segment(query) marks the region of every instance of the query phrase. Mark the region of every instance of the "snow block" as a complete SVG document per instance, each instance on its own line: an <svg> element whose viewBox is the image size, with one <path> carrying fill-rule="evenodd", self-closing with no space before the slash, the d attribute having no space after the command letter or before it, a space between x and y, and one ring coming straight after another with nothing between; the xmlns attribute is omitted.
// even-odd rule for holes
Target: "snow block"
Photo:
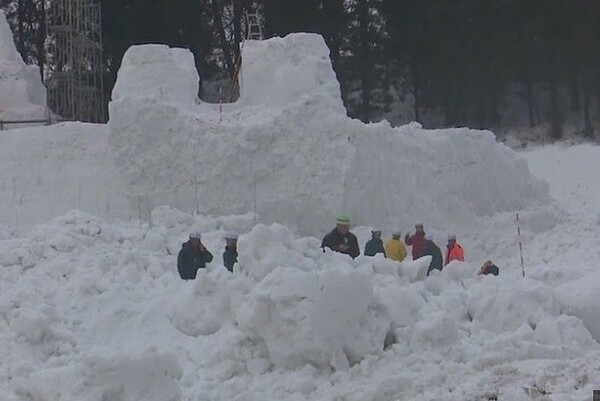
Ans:
<svg viewBox="0 0 600 401"><path fill-rule="evenodd" d="M284 38L276 37L268 40L244 42L241 73L240 102L247 106L254 105L275 107L279 108L290 103L296 103L299 98L308 102L317 100L321 107L325 107L331 112L337 114L344 114L345 110L340 93L340 87L332 68L328 49L323 38L319 35L303 33L297 33Z"/></svg>
<svg viewBox="0 0 600 401"><path fill-rule="evenodd" d="M546 316L555 316L560 314L560 306L553 288L538 281L525 279L518 281L495 280L482 280L470 293L466 303L468 311L474 322L484 329L496 333L516 330L525 324L533 328Z"/></svg>
<svg viewBox="0 0 600 401"><path fill-rule="evenodd" d="M158 102L172 102L181 106L195 104L199 88L199 81L194 59L192 53L184 49L178 48L170 48L165 45L151 44L149 45L139 45L130 47L123 56L122 64L118 73L118 77L112 92L112 101L118 101L129 97Z"/></svg>
<svg viewBox="0 0 600 401"><path fill-rule="evenodd" d="M256 286L250 293L246 302L239 309L244 312L238 315L239 326L244 330L253 333L264 341L273 364L278 367L299 368L309 364L322 368L332 367L338 370L346 370L352 364L357 363L369 354L376 354L382 351L385 337L390 322L374 296L369 277L359 272L336 269L332 269L319 272L305 272L292 268L277 268Z"/></svg>

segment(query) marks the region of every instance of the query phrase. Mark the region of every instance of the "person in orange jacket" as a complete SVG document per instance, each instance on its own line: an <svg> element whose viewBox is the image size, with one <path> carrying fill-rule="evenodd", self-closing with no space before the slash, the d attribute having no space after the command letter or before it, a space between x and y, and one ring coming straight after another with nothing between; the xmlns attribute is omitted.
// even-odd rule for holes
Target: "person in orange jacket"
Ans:
<svg viewBox="0 0 600 401"><path fill-rule="evenodd" d="M461 245L456 242L456 235L449 235L448 237L447 250L445 260L445 265L448 265L450 262L455 260L464 261L464 251Z"/></svg>

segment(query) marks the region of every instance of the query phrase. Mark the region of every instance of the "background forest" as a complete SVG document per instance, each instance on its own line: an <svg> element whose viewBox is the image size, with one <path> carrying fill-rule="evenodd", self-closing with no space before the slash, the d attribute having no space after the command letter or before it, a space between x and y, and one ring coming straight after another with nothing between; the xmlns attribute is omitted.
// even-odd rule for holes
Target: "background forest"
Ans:
<svg viewBox="0 0 600 401"><path fill-rule="evenodd" d="M517 127L543 126L552 139L562 138L566 125L583 137L594 137L594 127L600 125L600 0L215 0L103 0L101 4L105 79L105 101L108 102L122 56L130 45L150 42L186 47L193 51L202 81L201 99L218 102L217 86L229 85L236 72L239 56L239 45L244 37L247 11L260 13L265 38L299 31L322 34L331 50L331 56L349 115L366 122L387 119L397 124L417 120L427 127L465 126L506 130ZM46 38L46 11L53 0L0 0L0 7L6 12L14 32L18 49L28 63L39 65L42 76L52 58Z"/></svg>

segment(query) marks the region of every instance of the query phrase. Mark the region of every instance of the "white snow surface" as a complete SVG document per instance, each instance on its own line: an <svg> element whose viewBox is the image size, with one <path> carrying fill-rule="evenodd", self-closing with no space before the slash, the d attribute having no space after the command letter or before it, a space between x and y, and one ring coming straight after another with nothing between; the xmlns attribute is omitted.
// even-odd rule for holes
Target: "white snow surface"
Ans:
<svg viewBox="0 0 600 401"><path fill-rule="evenodd" d="M224 105L221 117L218 105L194 102L197 86L185 83L197 82L192 56L184 57L182 51L155 45L133 46L125 55L110 105L110 145L127 192L148 201L150 209L163 204L212 215L235 214L254 210L265 223L284 222L305 234L327 230L335 214L342 211L349 213L356 225L375 225L388 229L397 225L409 227L419 220L440 229L473 224L474 218L549 202L546 186L530 174L525 163L511 150L497 143L492 133L466 129L428 131L415 124L393 129L388 123L365 124L347 117L342 102L339 88L323 38L314 34L292 34L282 38L244 42L240 83L241 98L237 103ZM160 83L149 90L148 77L162 76Z"/></svg>
<svg viewBox="0 0 600 401"><path fill-rule="evenodd" d="M16 120L43 119L47 116L46 99L46 89L42 83L38 67L26 65L17 50L14 42L12 32L3 11L0 10L0 120Z"/></svg>
<svg viewBox="0 0 600 401"><path fill-rule="evenodd" d="M3 226L23 231L75 209L112 219L117 218L139 218L141 212L147 213L127 198L118 179L118 172L112 161L108 144L106 126L80 123L62 123L52 126L23 128L0 132L0 217Z"/></svg>
<svg viewBox="0 0 600 401"><path fill-rule="evenodd" d="M597 314L579 315L564 296L567 291L580 291L583 286L573 279L577 274L593 277L580 263L598 256L584 249L572 249L569 256L580 255L569 267L572 277L558 275L566 265L552 252L544 264L528 264L528 278L520 278L518 266L503 264L500 277L474 277L479 260L455 263L426 279L414 275L428 260L398 263L380 257L352 259L332 252L322 253L317 238L297 237L283 225L253 225L253 214L214 218L195 216L164 206L153 211L149 222L110 222L78 211L70 212L23 235L2 231L0 238L0 340L4 346L0 350L1 400L255 400L270 399L293 400L334 399L363 400L477 400L493 394L530 400L526 394L537 387L552 394L549 400L587 400L600 379L600 346L591 335ZM174 268L180 243L192 229L202 230L205 244L217 257L195 282L181 282ZM222 265L220 255L225 231L243 232L239 242L240 257L232 275ZM561 223L525 247L530 252L543 252L568 225ZM501 240L508 235L490 224L488 230Z"/></svg>
<svg viewBox="0 0 600 401"><path fill-rule="evenodd" d="M348 118L339 111L339 95L321 38L311 35L293 35L283 39L245 44L246 83L254 70L265 69L282 91L270 97L267 84L244 93L238 104L226 106L222 124L215 106L195 103L195 89L178 96L197 81L186 52L160 46L131 49L111 105L111 130L99 125L73 124L17 130L0 135L0 213L0 400L19 401L338 400L476 401L497 395L499 400L590 401L592 390L600 387L599 271L600 181L592 179L600 164L600 147L588 145L534 149L519 155L494 142L492 134L469 130L426 131L415 125L393 129L384 124L366 125ZM321 227L330 228L333 213L341 208L351 212L355 221L378 226L406 230L416 221L423 221L441 246L450 229L466 249L467 260L425 277L428 258L398 263L379 257L349 257L319 250ZM215 258L193 283L180 281L175 268L178 250L191 231L199 231ZM231 274L222 266L223 234L229 231L239 232L239 262ZM501 267L500 277L478 277L473 274L488 257ZM135 83L145 78L137 72L165 78L160 90ZM526 278L521 277L517 240L523 241ZM363 250L370 226L354 228ZM519 211L522 237L516 238L515 211ZM252 206L254 193L261 223L256 225ZM286 79L285 70L295 70L299 80ZM304 57L293 52L290 44L310 53ZM223 217L226 210L244 212ZM171 200L171 206L152 206ZM541 180L532 177L526 164Z"/></svg>

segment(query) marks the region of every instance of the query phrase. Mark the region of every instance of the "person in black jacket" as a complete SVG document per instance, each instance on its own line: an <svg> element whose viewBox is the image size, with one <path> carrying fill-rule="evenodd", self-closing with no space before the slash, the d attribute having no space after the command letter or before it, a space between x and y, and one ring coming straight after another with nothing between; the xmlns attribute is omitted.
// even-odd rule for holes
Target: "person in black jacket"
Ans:
<svg viewBox="0 0 600 401"><path fill-rule="evenodd" d="M367 242L365 246L365 256L374 256L379 253L382 253L386 258L386 253L384 247L383 241L381 239L381 230L375 229L371 231L372 235L372 239Z"/></svg>
<svg viewBox="0 0 600 401"><path fill-rule="evenodd" d="M178 261L177 266L180 277L184 280L192 280L196 278L197 270L206 267L206 263L210 263L214 256L208 251L201 241L201 233L193 233L189 235L189 240L183 244L178 256Z"/></svg>
<svg viewBox="0 0 600 401"><path fill-rule="evenodd" d="M234 233L227 233L225 236L226 245L225 250L223 254L223 262L225 267L231 272L233 272L233 267L235 263L237 263L238 252L237 251L237 243L238 235Z"/></svg>
<svg viewBox="0 0 600 401"><path fill-rule="evenodd" d="M336 228L335 228L323 238L321 249L329 248L337 252L343 253L355 258L359 256L360 252L357 237L349 231L350 227L350 218L347 216L342 214L337 216L336 221Z"/></svg>
<svg viewBox="0 0 600 401"><path fill-rule="evenodd" d="M441 271L443 267L443 258L442 253L439 247L434 243L431 235L426 235L425 240L422 256L433 256L428 269L427 274L428 276L432 270L436 269Z"/></svg>

